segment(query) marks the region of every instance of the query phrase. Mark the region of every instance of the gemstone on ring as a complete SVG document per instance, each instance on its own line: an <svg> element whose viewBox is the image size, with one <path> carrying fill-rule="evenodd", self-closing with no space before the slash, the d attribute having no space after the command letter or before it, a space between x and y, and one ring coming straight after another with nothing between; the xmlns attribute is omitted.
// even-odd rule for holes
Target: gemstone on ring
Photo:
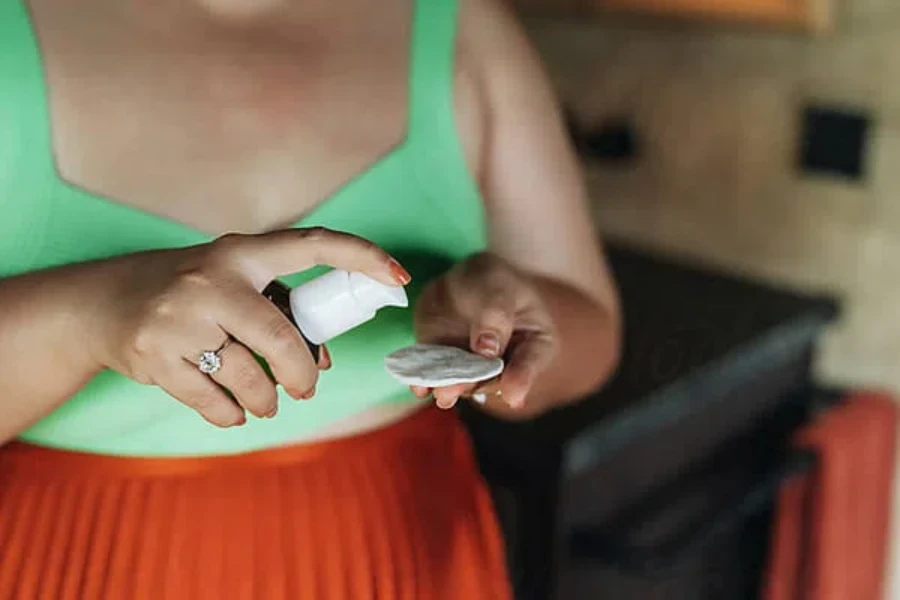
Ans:
<svg viewBox="0 0 900 600"><path fill-rule="evenodd" d="M209 375L214 374L220 370L222 365L222 360L218 353L214 351L205 351L201 354L198 366L199 370L203 373Z"/></svg>

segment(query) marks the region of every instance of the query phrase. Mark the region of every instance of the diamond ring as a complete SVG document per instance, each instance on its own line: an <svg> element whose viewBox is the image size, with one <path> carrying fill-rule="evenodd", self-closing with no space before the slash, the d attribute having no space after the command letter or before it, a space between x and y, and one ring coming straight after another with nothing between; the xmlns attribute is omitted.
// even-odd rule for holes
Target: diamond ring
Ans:
<svg viewBox="0 0 900 600"><path fill-rule="evenodd" d="M207 375L212 375L218 372L222 366L222 359L221 354L233 340L229 338L215 351L208 350L201 353L198 364L198 369L203 373Z"/></svg>

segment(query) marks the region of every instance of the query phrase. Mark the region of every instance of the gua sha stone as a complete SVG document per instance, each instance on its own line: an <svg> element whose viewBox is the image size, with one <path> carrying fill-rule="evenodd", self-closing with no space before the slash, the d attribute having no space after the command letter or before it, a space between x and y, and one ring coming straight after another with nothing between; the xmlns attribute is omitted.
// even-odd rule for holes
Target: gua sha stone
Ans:
<svg viewBox="0 0 900 600"><path fill-rule="evenodd" d="M448 386L463 383L474 383L490 379L498 375L503 371L504 363L501 358L491 359L455 347L429 344L418 344L395 351L385 358L385 369L396 379L404 384L431 388Z"/></svg>

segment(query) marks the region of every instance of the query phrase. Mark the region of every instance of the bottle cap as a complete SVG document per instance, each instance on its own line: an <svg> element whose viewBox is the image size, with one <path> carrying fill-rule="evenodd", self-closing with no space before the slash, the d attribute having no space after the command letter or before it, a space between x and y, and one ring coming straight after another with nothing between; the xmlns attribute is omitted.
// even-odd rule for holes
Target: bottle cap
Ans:
<svg viewBox="0 0 900 600"><path fill-rule="evenodd" d="M337 336L372 319L378 310L387 306L408 307L408 299L404 287L385 285L361 273L341 270L333 270L292 290L290 294L291 311L295 322L306 338L315 344L323 344Z"/></svg>

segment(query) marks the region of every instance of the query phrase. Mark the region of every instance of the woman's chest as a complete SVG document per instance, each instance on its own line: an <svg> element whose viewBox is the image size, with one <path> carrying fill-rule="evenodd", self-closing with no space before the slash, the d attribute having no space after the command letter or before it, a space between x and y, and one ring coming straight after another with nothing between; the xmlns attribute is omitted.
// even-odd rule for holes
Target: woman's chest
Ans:
<svg viewBox="0 0 900 600"><path fill-rule="evenodd" d="M89 22L68 26L39 7L52 1L38 0L34 14L44 59L56 165L61 177L70 184L119 203L209 232L260 231L290 225L354 181L366 176L407 141L409 135L412 90L430 86L410 76L416 49L409 2L372 15L362 14L349 25L339 20L332 30L320 23L292 34L202 33L194 37L142 29L129 32L127 21L115 27L105 21L102 32ZM473 66L460 59L449 77L459 143L473 172L479 163L484 130L483 112ZM388 202L388 198L373 198L371 202Z"/></svg>

